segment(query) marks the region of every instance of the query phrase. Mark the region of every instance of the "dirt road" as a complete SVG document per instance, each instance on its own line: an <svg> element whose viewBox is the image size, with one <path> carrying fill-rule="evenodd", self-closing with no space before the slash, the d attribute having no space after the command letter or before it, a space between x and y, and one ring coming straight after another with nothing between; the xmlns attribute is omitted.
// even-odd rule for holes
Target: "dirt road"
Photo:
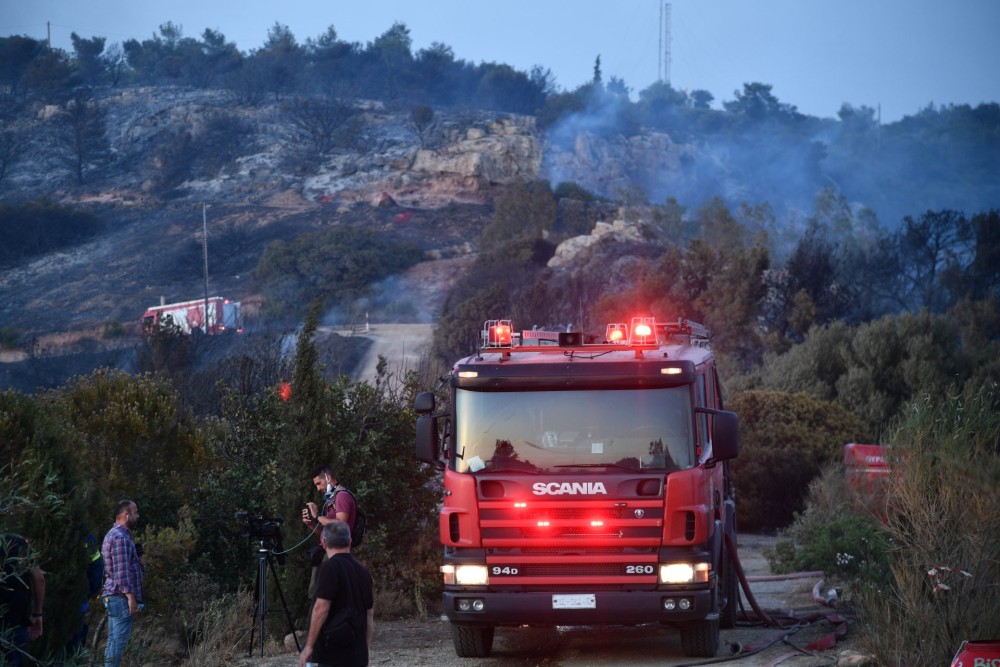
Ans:
<svg viewBox="0 0 1000 667"><path fill-rule="evenodd" d="M374 342L354 380L374 383L379 355L385 357L387 364L387 370L401 377L407 370L416 370L428 353L433 333L433 324L372 324L367 329L361 328L355 335L362 336L370 339Z"/></svg>
<svg viewBox="0 0 1000 667"><path fill-rule="evenodd" d="M441 620L405 621L378 621L370 664L374 666L453 667L574 667L604 666L637 667L649 666L674 667L705 662L684 657L678 631L655 625L610 627L502 628L497 631L491 656L483 659L460 658L455 655L448 623ZM736 658L724 663L744 667L769 667L780 663L784 667L810 667L822 665L862 665L854 656L858 647L857 634L852 622L847 622L847 638L840 639L833 648L807 656L796 649L834 632L836 624L824 619L790 632L748 624L722 631L719 657L732 657L732 653L772 644L754 654ZM751 589L764 610L784 615L834 612L813 601L812 590L817 578L799 578L771 581L752 581ZM770 572L762 553L764 547L774 542L774 538L743 535L740 539L741 560L749 578L768 576ZM291 667L296 664L294 655L287 654L244 659L238 663L241 667Z"/></svg>

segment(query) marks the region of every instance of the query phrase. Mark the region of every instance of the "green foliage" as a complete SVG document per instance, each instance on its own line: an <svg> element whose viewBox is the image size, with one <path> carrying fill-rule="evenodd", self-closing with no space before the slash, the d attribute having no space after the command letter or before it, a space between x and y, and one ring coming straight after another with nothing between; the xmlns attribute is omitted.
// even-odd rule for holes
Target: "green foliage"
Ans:
<svg viewBox="0 0 1000 667"><path fill-rule="evenodd" d="M802 344L781 355L767 355L761 385L768 389L791 392L808 392L822 399L835 401L864 419L872 432L876 432L897 415L904 404L922 392L943 394L952 386L963 386L976 372L978 384L997 378L997 365L991 362L998 349L996 341L983 338L996 328L995 317L975 314L988 312L988 302L977 308L970 304L965 311L965 335L972 344L963 347L955 344L962 336L957 318L924 312L887 317L853 328L841 322L810 330Z"/></svg>
<svg viewBox="0 0 1000 667"><path fill-rule="evenodd" d="M494 213L492 223L482 232L481 243L483 248L488 250L508 241L521 237L540 238L545 231L551 230L555 223L557 215L556 201L547 181L532 181L513 184L504 189L497 197L494 203Z"/></svg>
<svg viewBox="0 0 1000 667"><path fill-rule="evenodd" d="M150 612L168 615L175 615L192 601L184 596L192 592L183 590L178 585L190 571L189 560L198 538L198 529L191 508L184 506L179 510L176 525L149 522L135 537L137 543L142 544L144 553L143 591ZM197 598L202 602L209 597L203 593ZM140 516L146 512L146 507L140 506Z"/></svg>
<svg viewBox="0 0 1000 667"><path fill-rule="evenodd" d="M797 513L804 509L809 483L818 476L824 467L842 456L844 443L869 441L867 430L862 421L839 406L804 394L791 394L769 391L748 391L735 395L726 406L741 416L741 449L739 457L731 464L737 492L739 525L746 530L774 530L788 525Z"/></svg>
<svg viewBox="0 0 1000 667"><path fill-rule="evenodd" d="M171 525L177 521L178 513L196 487L199 473L206 463L207 455L204 439L192 417L181 405L178 396L167 383L149 376L134 377L117 371L99 370L88 376L75 379L62 388L46 396L45 404L60 411L82 442L76 456L78 464L87 471L89 481L97 490L97 501L108 508L120 497L130 497L136 501L145 520L156 525Z"/></svg>
<svg viewBox="0 0 1000 667"><path fill-rule="evenodd" d="M262 254L255 272L264 292L270 297L267 303L271 314L299 317L304 316L307 304L313 299L319 299L323 306L348 305L355 299L367 294L372 285L389 276L401 272L423 259L423 254L416 246L387 241L370 232L343 227L332 227L323 231L303 234L289 243L277 241L269 245Z"/></svg>
<svg viewBox="0 0 1000 667"><path fill-rule="evenodd" d="M172 316L167 314L155 329L143 331L143 340L138 349L136 365L140 372L154 373L163 377L190 372L195 356L193 335L185 334L178 324L174 323Z"/></svg>
<svg viewBox="0 0 1000 667"><path fill-rule="evenodd" d="M850 487L843 465L828 465L820 475L810 483L805 510L795 516L795 520L783 533L783 539L777 543L774 552L765 554L774 572L779 573L819 570L845 581L853 587L879 585L887 582L889 577L888 557L889 549L888 537L875 513L876 509L867 504L867 498Z"/></svg>
<svg viewBox="0 0 1000 667"><path fill-rule="evenodd" d="M239 536L244 524L233 517L236 511L273 516L280 514L280 504L273 490L281 487L283 465L279 452L287 433L281 416L282 408L276 391L272 390L260 393L242 395L233 390L226 392L221 421L208 429L206 440L211 456L208 464L200 473L200 484L192 504L198 513L198 544L194 550L191 564L195 571L210 577L224 591L235 591L252 581L256 565L255 543Z"/></svg>
<svg viewBox="0 0 1000 667"><path fill-rule="evenodd" d="M22 336L22 332L12 327L0 327L0 348L15 349L21 344Z"/></svg>
<svg viewBox="0 0 1000 667"><path fill-rule="evenodd" d="M50 655L62 648L83 621L79 611L87 596L87 581L84 572L92 551L86 544L86 537L93 520L90 486L76 455L79 445L79 438L59 417L58 411L41 408L31 399L13 392L0 393L0 440L3 444L4 465L0 470L1 490L0 505L4 510L4 528L29 538L36 564L46 573L45 611L47 618L61 621L46 624L46 633L30 646L34 655Z"/></svg>
<svg viewBox="0 0 1000 667"><path fill-rule="evenodd" d="M79 244L101 233L105 227L104 221L91 212L69 206L60 205L44 200L20 204L0 204L0 236L5 240L0 246L0 264L9 264L65 247Z"/></svg>
<svg viewBox="0 0 1000 667"><path fill-rule="evenodd" d="M921 393L902 414L890 437L890 482L887 489L888 530L893 547L890 552L891 582L863 592L862 604L866 642L879 661L885 664L946 664L963 640L1000 636L1000 618L995 611L1000 580L1000 495L996 491L1000 478L1000 407L996 387L950 395Z"/></svg>

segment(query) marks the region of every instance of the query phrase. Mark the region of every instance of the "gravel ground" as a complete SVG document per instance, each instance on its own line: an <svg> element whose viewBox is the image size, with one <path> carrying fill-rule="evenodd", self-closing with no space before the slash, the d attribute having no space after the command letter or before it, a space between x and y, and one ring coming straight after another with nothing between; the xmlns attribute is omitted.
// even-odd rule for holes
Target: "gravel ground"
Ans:
<svg viewBox="0 0 1000 667"><path fill-rule="evenodd" d="M498 628L491 657L482 659L459 658L455 655L447 621L437 620L377 620L370 664L424 667L569 667L602 666L634 667L649 666L678 666L706 662L683 657L678 631L657 625L600 627ZM808 654L797 649L834 632L836 624L828 620L814 622L791 631L746 624L721 632L720 657L730 657L726 663L743 667L768 667L779 664L788 667L810 667L824 665L863 665L856 628L849 615L844 614L848 633L829 649ZM812 590L817 581L816 576L751 582L751 589L760 606L772 615L785 617L835 613L831 609L813 601ZM749 535L740 537L741 562L749 578L771 575L762 550L774 542L774 537ZM235 664L241 667L292 667L298 663L294 652L241 658ZM732 654L741 650L745 652L771 643L756 654L733 658Z"/></svg>

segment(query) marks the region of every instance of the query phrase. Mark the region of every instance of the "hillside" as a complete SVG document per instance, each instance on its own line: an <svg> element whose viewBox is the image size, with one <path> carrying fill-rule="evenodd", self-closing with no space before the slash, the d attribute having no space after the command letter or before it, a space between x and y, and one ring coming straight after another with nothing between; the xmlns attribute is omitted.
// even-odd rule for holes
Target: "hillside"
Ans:
<svg viewBox="0 0 1000 667"><path fill-rule="evenodd" d="M0 329L20 335L20 350L5 350L1 358L8 362L72 351L95 352L136 342L139 318L147 306L202 297L206 291L242 301L251 331L266 300L254 272L265 249L276 241L290 242L307 232L343 226L372 232L381 239L414 244L425 253L425 265L413 268L417 279L374 286L374 320L433 322L449 292L475 258L480 232L492 221L494 199L509 185L541 179L555 186L566 182L588 197L605 197L602 211L579 216L549 241L590 233L596 220L614 221L618 204L661 204L658 241L684 242L692 236L692 219L709 220L718 201L737 211L742 225L768 233L773 258L780 260L796 246L810 220L821 219L836 235L871 236L880 222L866 206L882 204L894 212L910 206L956 206L990 200L996 183L975 187L972 199L948 190L949 179L969 177L971 173L941 177L919 202L887 201L888 187L870 201L851 199L846 184L865 181L858 162L867 148L845 153L846 120L839 127L783 111L764 124L734 113L691 110L668 124L653 113L648 128L625 127L607 107L609 94L543 128L535 116L452 107L429 110L419 122L414 109L377 101L281 98L240 105L224 90L154 86L97 89L92 100L59 106L30 103L8 110L10 132L23 139L20 159L8 159L0 190L0 206L41 200L91 214L103 224L100 234L55 252L25 256L0 266ZM77 160L78 173L67 158L64 123L85 103L107 143ZM905 133L965 113L960 108L895 124L885 132L898 156L907 153ZM587 242L560 247L556 273L572 274L588 261ZM360 314L339 310L326 314L324 325L352 326ZM850 166L844 192L816 189ZM557 199L560 218L580 209L580 200ZM207 229L208 286L202 256L203 228ZM646 241L641 233L630 240L633 256ZM411 296L400 284L420 285L423 291ZM984 129L989 123L991 107L983 109ZM108 343L105 331L125 335ZM821 144L826 154L806 155ZM298 322L283 322L286 331L293 331Z"/></svg>

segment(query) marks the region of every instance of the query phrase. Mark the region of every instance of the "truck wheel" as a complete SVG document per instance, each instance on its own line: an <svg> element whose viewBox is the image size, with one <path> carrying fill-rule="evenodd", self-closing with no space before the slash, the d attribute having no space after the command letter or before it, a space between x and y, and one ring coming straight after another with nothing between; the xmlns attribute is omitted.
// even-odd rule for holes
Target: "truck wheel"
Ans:
<svg viewBox="0 0 1000 667"><path fill-rule="evenodd" d="M495 628L491 627L463 626L452 624L451 628L453 641L457 657L474 657L483 658L488 657L491 651L494 638Z"/></svg>
<svg viewBox="0 0 1000 667"><path fill-rule="evenodd" d="M717 616L716 618L688 623L680 627L682 646L686 657L715 657L720 645L719 620Z"/></svg>
<svg viewBox="0 0 1000 667"><path fill-rule="evenodd" d="M721 594L726 599L720 611L720 628L725 629L735 628L738 619L740 594L739 581L735 569L734 562L726 549L723 558L722 574L720 578Z"/></svg>

